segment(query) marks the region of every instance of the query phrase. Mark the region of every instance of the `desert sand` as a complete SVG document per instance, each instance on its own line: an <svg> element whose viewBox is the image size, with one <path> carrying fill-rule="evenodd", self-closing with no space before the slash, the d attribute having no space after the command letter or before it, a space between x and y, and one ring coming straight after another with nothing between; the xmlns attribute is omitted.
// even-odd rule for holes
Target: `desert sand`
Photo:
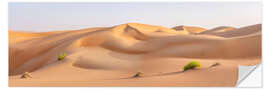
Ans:
<svg viewBox="0 0 270 90"><path fill-rule="evenodd" d="M9 30L9 86L97 86L226 86L235 86L238 78L238 65L255 65L261 63L261 24L254 25L238 28L223 26L208 30L204 28L192 26L179 26L172 28L165 28L167 27L135 23L127 23L110 27L90 28L78 30L47 32L32 33L30 32L21 32ZM195 60L200 62L203 67L183 72L183 67L188 63ZM65 52L67 55L62 61L57 61L57 57ZM24 72L29 72L32 78L20 78ZM132 77L138 72L142 72L142 77ZM215 63L221 63L218 66L210 67Z"/></svg>

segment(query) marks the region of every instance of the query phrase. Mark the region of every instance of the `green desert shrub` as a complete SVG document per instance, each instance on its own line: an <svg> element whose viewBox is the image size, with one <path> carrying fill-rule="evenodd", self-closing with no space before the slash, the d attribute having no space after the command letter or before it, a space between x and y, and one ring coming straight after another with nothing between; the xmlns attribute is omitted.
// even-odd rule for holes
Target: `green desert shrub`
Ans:
<svg viewBox="0 0 270 90"><path fill-rule="evenodd" d="M59 61L63 60L66 56L66 53L59 55L58 58Z"/></svg>
<svg viewBox="0 0 270 90"><path fill-rule="evenodd" d="M201 67L201 66L200 62L196 61L191 61L191 62L184 66L184 71L191 69L193 69L197 67Z"/></svg>

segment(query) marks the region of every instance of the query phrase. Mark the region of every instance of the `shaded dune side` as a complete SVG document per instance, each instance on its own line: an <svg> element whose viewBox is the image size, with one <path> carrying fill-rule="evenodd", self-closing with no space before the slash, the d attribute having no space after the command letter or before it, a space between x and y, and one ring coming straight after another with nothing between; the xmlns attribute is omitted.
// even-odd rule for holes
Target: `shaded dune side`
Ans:
<svg viewBox="0 0 270 90"><path fill-rule="evenodd" d="M101 44L101 46L112 51L115 51L125 53L145 53L149 50L145 50L143 46L138 46L132 47L137 43L144 42L149 39L153 37L151 37L145 33L142 32L137 29L126 24L124 25L122 25L114 27L114 28L106 33L107 34L107 38L104 43Z"/></svg>
<svg viewBox="0 0 270 90"><path fill-rule="evenodd" d="M132 27L131 27L128 25L127 25L124 30L124 33L121 33L127 36L133 37L134 38L138 40L146 40L150 38L149 36L143 35L145 34L141 32Z"/></svg>
<svg viewBox="0 0 270 90"><path fill-rule="evenodd" d="M175 35L176 34L186 35L190 34L186 31L176 31L173 29L168 28L161 26L155 26L146 24L132 23L127 23L126 25L133 28L134 29L138 30L138 31L142 32L147 35L151 35L155 34L155 35L159 33L157 32L163 32L163 34L171 34Z"/></svg>
<svg viewBox="0 0 270 90"><path fill-rule="evenodd" d="M73 44L79 47L87 47L98 46L114 51L126 53L141 53L145 51L145 50L135 47L130 47L133 45L139 42L142 42L146 40L152 38L126 24L124 24L122 25L116 26L106 30L102 32L95 32L95 34L85 36L77 40Z"/></svg>

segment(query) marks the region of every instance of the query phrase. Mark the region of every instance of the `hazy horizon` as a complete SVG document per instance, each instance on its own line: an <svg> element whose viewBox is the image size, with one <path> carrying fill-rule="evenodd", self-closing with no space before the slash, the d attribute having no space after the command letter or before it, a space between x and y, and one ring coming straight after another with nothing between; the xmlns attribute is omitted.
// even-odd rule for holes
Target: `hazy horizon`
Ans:
<svg viewBox="0 0 270 90"><path fill-rule="evenodd" d="M170 28L180 25L194 26L198 26L203 27L209 29L220 26L226 26L241 27L256 24L262 23L261 8L261 2L186 2L164 3L158 3L142 2L140 3L9 3L8 17L9 21L9 30L24 31L30 31L41 32L59 30L73 30L85 28L98 27L108 27L121 24L133 22L154 25L158 25Z"/></svg>

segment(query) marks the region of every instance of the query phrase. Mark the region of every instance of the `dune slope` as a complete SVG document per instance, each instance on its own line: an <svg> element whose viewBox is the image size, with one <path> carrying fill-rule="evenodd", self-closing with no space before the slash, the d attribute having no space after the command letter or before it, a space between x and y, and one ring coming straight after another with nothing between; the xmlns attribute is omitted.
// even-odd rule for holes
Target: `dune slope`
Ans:
<svg viewBox="0 0 270 90"><path fill-rule="evenodd" d="M228 31L235 30L236 28L228 26L221 26L219 27L218 27L208 30L201 32L198 34L203 34L214 35Z"/></svg>
<svg viewBox="0 0 270 90"><path fill-rule="evenodd" d="M202 32L202 34L208 34L224 37L236 37L243 36L256 33L261 33L261 24L255 24L257 25L253 25L240 28L236 29L231 28L229 27L225 28L225 31L224 28L220 30L221 29L216 30L218 29L209 30L209 32L205 31L206 32ZM211 33L211 31L221 31L217 33Z"/></svg>
<svg viewBox="0 0 270 90"><path fill-rule="evenodd" d="M199 29L179 31L160 26L135 23L129 23L110 27L82 29L83 30L66 31L54 33L26 33L9 31L9 86L235 86L237 79L237 65L252 65L259 64L261 60L261 33L258 33L260 25L249 26L235 30L230 30L222 32L223 34L218 35L198 34L194 35L193 33L207 32L205 30ZM202 65L201 69L191 70L186 72L182 72L184 65L193 60L198 60ZM19 79L24 72L29 72L33 78ZM58 61L57 57L65 52L68 55L62 61ZM131 77L139 71L144 75L139 78ZM212 67L210 66L217 62L220 63L220 66ZM26 39L18 41L22 37L31 37L31 39Z"/></svg>
<svg viewBox="0 0 270 90"><path fill-rule="evenodd" d="M185 31L191 34L195 34L200 33L206 31L206 29L204 28L192 26L185 26L181 25L183 26L178 26L171 28L177 31Z"/></svg>

